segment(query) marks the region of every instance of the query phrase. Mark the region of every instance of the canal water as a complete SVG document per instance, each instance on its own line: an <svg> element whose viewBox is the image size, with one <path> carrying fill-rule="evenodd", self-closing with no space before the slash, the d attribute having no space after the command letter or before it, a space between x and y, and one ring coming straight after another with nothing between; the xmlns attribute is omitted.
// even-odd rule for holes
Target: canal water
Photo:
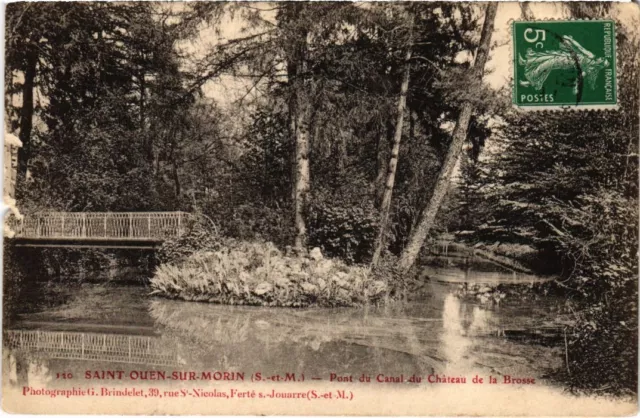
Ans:
<svg viewBox="0 0 640 418"><path fill-rule="evenodd" d="M24 303L18 303L20 312L5 331L4 365L11 383L23 385L25 381L64 385L87 380L86 371L120 369L126 372L133 370L205 370L222 373L211 376L223 379L244 375L245 379L257 372L267 376L289 373L309 379L328 381L366 374L374 379L407 379L411 376L469 377L476 374L537 379L536 383L554 385L546 379L549 372L562 366L563 346L534 338L536 329L555 327L563 303L551 299L505 302L497 306L459 299L456 294L461 278L470 283L531 281L537 278L498 272L493 273L448 267L425 269L425 286L409 300L378 307L327 309L292 309L228 306L177 301L149 296L150 289L143 286L86 283L78 286L42 284L24 295ZM59 371L67 372L71 378L60 380Z"/></svg>
<svg viewBox="0 0 640 418"><path fill-rule="evenodd" d="M43 283L22 296L12 321L4 328L3 374L4 409L51 413L49 396L24 396L25 386L39 390L60 389L71 392L79 388L93 388L103 394L85 402L56 397L56 407L68 413L154 414L184 414L187 406L195 414L262 414L296 413L301 406L313 414L349 415L354 414L406 415L424 410L437 415L471 415L483 412L489 415L561 415L593 416L634 414L636 401L571 395L561 383L550 378L552 372L564 366L564 341L540 336L538 330L561 329L565 315L563 301L546 298L505 299L500 305L486 305L473 298L458 299L461 278L470 283L532 283L542 279L503 272L444 266L424 269L424 286L412 293L410 300L377 307L338 309L294 309L227 306L169 300L150 296L149 287L108 283L87 283L80 285ZM292 403L292 399L273 399L261 409L243 399L211 399L228 396L233 390L283 394L311 390L337 394L344 388L359 402ZM506 378L533 383L507 385ZM485 379L482 385L472 384L475 376ZM490 375L500 384L485 384ZM464 385L443 383L466 380ZM181 403L175 396L188 393ZM126 398L113 398L119 390Z"/></svg>

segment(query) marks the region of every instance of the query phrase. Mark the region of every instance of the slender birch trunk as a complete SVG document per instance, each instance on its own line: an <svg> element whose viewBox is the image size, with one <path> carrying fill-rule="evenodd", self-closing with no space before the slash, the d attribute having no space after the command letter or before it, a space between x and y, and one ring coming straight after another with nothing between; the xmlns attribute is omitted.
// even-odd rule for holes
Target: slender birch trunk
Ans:
<svg viewBox="0 0 640 418"><path fill-rule="evenodd" d="M294 196L295 208L295 217L294 221L296 232L294 244L294 248L299 251L304 251L307 240L306 215L310 185L309 152L309 105L306 90L305 76L306 66L305 59L307 47L307 33L305 33L303 39L303 43L298 49L296 55L296 78L294 82L295 106L294 114L295 126L295 166L296 168Z"/></svg>
<svg viewBox="0 0 640 418"><path fill-rule="evenodd" d="M296 229L295 248L299 250L304 249L307 239L306 218L305 214L308 201L308 195L310 188L310 176L308 152L309 150L308 125L306 118L305 104L299 98L296 114L296 174L295 197L295 225Z"/></svg>
<svg viewBox="0 0 640 418"><path fill-rule="evenodd" d="M288 101L288 107L289 111L288 118L288 133L292 146L290 154L291 193L291 201L295 202L296 196L296 159L295 146L296 142L295 138L296 128L296 119L295 115L296 103L295 87L294 82L296 78L297 69L293 59L291 58L287 64L287 77L291 86L290 95Z"/></svg>
<svg viewBox="0 0 640 418"><path fill-rule="evenodd" d="M18 178L25 179L27 174L28 164L31 155L31 136L33 124L34 106L34 92L36 72L38 57L37 52L31 51L27 56L23 87L22 88L22 107L20 113L20 127L19 138L23 145L18 151Z"/></svg>
<svg viewBox="0 0 640 418"><path fill-rule="evenodd" d="M385 236L387 231L390 212L391 200L395 182L395 178L402 135L405 107L409 84L410 72L410 61L412 53L413 33L413 18L410 18L410 32L405 59L404 70L397 110L397 117L393 145L387 171L387 175L382 202L380 208L380 224L372 261L372 265L376 266L379 262L382 251L385 245Z"/></svg>
<svg viewBox="0 0 640 418"><path fill-rule="evenodd" d="M428 234L433 226L437 213L448 190L452 175L464 142L467 136L470 119L473 112L473 105L468 101L463 104L453 133L453 137L446 157L438 177L431 199L421 213L417 225L412 232L409 241L402 254L398 266L401 271L408 272L415 262L418 254L425 241ZM474 65L472 70L474 78L482 80L484 72L484 67L487 61L498 3L492 2L487 5L480 41Z"/></svg>

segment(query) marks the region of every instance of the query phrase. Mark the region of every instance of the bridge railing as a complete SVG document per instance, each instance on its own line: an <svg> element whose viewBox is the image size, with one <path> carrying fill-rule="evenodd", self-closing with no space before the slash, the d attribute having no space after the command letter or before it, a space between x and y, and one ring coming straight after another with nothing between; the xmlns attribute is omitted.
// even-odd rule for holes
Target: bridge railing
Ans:
<svg viewBox="0 0 640 418"><path fill-rule="evenodd" d="M111 239L126 240L163 239L181 236L186 230L186 224L189 214L184 212L131 212L127 213L103 212L45 212L26 216L21 221L17 221L13 228L18 238L85 239Z"/></svg>

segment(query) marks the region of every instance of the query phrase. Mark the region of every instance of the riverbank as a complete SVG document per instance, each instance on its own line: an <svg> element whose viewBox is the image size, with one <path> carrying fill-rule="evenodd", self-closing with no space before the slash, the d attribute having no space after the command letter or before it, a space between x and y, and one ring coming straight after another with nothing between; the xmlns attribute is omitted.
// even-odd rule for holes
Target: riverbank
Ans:
<svg viewBox="0 0 640 418"><path fill-rule="evenodd" d="M430 264L438 265L438 257L459 257L461 263L471 263L475 266L485 263L500 267L508 271L529 274L545 274L550 273L547 271L535 271L534 267L539 266L538 259L540 255L536 249L530 246L524 245L501 243L495 243L491 244L483 243L478 243L473 246L461 241L455 241L453 236L443 236L432 244L425 255L423 256L423 260Z"/></svg>
<svg viewBox="0 0 640 418"><path fill-rule="evenodd" d="M305 255L285 254L269 242L249 242L228 240L216 251L197 251L182 260L160 265L150 281L152 294L173 299L224 304L281 307L348 307L380 302L389 297L390 287L386 281L375 277L366 267L348 265L339 260L325 258L317 247Z"/></svg>

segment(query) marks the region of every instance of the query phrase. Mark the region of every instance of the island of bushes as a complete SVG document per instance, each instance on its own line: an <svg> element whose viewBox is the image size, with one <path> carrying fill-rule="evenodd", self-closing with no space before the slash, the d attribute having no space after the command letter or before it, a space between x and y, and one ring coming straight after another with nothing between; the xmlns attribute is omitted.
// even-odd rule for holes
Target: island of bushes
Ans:
<svg viewBox="0 0 640 418"><path fill-rule="evenodd" d="M234 305L243 305L289 307L349 307L384 301L389 295L389 287L386 281L379 278L366 267L346 264L339 260L324 257L318 247L305 254L299 254L289 251L283 252L270 242L258 241L251 242L225 239L206 249L199 249L185 255L172 257L157 268L150 282L153 294L176 299Z"/></svg>

